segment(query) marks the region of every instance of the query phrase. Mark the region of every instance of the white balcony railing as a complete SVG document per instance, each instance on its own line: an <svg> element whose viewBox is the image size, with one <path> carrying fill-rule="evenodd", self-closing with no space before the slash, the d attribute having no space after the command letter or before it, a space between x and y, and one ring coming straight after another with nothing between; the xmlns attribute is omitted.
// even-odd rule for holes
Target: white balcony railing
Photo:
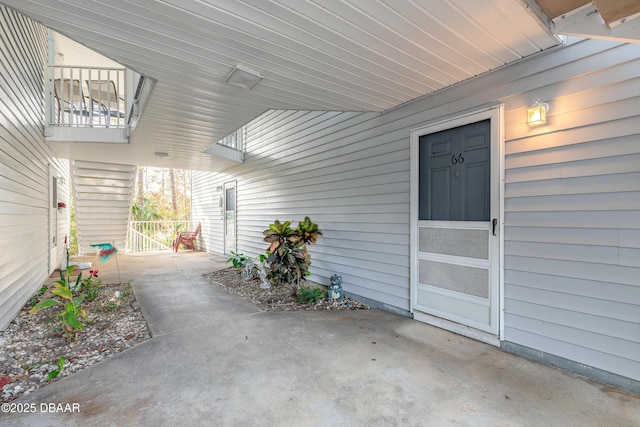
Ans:
<svg viewBox="0 0 640 427"><path fill-rule="evenodd" d="M204 150L205 153L235 161L243 164L246 150L247 129L246 125L238 129Z"/></svg>
<svg viewBox="0 0 640 427"><path fill-rule="evenodd" d="M127 237L126 250L132 252L166 251L172 249L172 243L178 232L185 231L193 231L193 225L191 221L179 221L160 220L156 221L131 221Z"/></svg>
<svg viewBox="0 0 640 427"><path fill-rule="evenodd" d="M233 132L217 142L222 145L240 152L245 152L246 131L247 132L246 126L242 126L242 127Z"/></svg>
<svg viewBox="0 0 640 427"><path fill-rule="evenodd" d="M127 127L127 104L126 100L127 84L124 68L102 68L46 65L45 70L45 78L47 98L47 116L48 126L54 126L83 128L87 127L122 128Z"/></svg>

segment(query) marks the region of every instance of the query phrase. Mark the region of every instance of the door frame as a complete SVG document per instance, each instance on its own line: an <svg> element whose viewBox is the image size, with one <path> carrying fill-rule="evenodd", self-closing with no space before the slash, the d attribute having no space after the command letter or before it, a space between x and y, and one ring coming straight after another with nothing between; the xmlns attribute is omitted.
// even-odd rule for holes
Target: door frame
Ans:
<svg viewBox="0 0 640 427"><path fill-rule="evenodd" d="M237 181L235 180L223 182L223 216L223 253L228 254L227 249L227 238L228 240L227 231L227 195L227 190L233 188L235 200L234 201L234 221L233 228L234 226L233 245L233 251L237 253Z"/></svg>
<svg viewBox="0 0 640 427"><path fill-rule="evenodd" d="M48 201L48 245L47 243L49 256L48 263L48 271L50 275L58 267L58 244L57 240L58 228L58 210L57 206L58 198L58 178L55 169L50 163L48 166L48 178L49 176L48 189L49 194Z"/></svg>
<svg viewBox="0 0 640 427"><path fill-rule="evenodd" d="M413 317L426 323L475 339L494 345L499 346L504 337L504 182L504 154L505 150L504 125L504 104L500 103L451 117L411 130L410 175L410 311ZM419 140L420 136L454 128L480 121L490 119L490 132L492 157L497 156L492 163L497 165L498 171L491 173L491 190L498 188L497 202L492 195L492 203L498 203L498 221L496 229L498 250L497 265L498 294L495 300L497 307L493 308L498 324L498 336L451 321L424 313L415 311L414 302L417 297L418 269L419 175Z"/></svg>

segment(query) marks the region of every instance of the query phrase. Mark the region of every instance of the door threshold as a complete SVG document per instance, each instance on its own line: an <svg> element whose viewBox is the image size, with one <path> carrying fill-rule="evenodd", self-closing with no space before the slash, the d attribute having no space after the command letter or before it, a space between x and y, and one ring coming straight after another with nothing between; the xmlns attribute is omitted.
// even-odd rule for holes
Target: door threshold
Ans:
<svg viewBox="0 0 640 427"><path fill-rule="evenodd" d="M498 336L454 322L418 311L414 311L413 314L414 319L419 321L466 337L471 338L484 343L498 347L500 347L500 340Z"/></svg>

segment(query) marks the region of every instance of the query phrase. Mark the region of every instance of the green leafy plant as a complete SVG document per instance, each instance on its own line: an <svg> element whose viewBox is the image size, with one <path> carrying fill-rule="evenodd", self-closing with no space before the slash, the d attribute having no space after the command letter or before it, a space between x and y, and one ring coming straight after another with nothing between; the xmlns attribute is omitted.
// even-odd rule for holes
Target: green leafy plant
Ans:
<svg viewBox="0 0 640 427"><path fill-rule="evenodd" d="M158 220L162 218L162 215L158 211L156 200L143 196L140 204L140 200L132 204L131 210L132 214L132 218L137 221L143 221Z"/></svg>
<svg viewBox="0 0 640 427"><path fill-rule="evenodd" d="M114 299L111 299L102 303L100 310L101 310L105 312L110 312L114 311L117 307L118 305Z"/></svg>
<svg viewBox="0 0 640 427"><path fill-rule="evenodd" d="M232 263L234 268L238 269L239 270L241 269L247 264L248 258L245 254L238 253L231 251L232 258L231 256L226 262L228 263Z"/></svg>
<svg viewBox="0 0 640 427"><path fill-rule="evenodd" d="M304 242L294 236L294 230L290 228L291 221L286 221L282 223L277 219L273 224L269 225L269 229L264 231L264 241L270 243L268 250L271 254L267 259L269 270L267 273L267 277L270 282L275 285L298 283L304 276L304 272L309 267L306 264L306 256L304 248Z"/></svg>
<svg viewBox="0 0 640 427"><path fill-rule="evenodd" d="M300 287L298 290L297 299L298 303L303 304L314 304L317 302L325 299L327 295L326 291L324 289L317 287Z"/></svg>
<svg viewBox="0 0 640 427"><path fill-rule="evenodd" d="M98 270L89 270L90 276L82 281L80 287L81 290L84 294L88 301L92 301L96 299L99 295L101 290L102 281L98 279L99 280L93 280L98 277Z"/></svg>
<svg viewBox="0 0 640 427"><path fill-rule="evenodd" d="M130 280L127 285L122 292L121 295L122 300L126 300L128 297L132 292L132 285Z"/></svg>
<svg viewBox="0 0 640 427"><path fill-rule="evenodd" d="M29 305L34 306L38 303L39 298L46 293L47 289L48 289L46 285L43 285L34 296L33 295L29 301Z"/></svg>
<svg viewBox="0 0 640 427"><path fill-rule="evenodd" d="M298 238L302 240L306 244L315 244L318 237L322 235L322 232L318 228L317 224L312 222L309 217L305 217L305 219L299 223L296 229L295 234Z"/></svg>
<svg viewBox="0 0 640 427"><path fill-rule="evenodd" d="M82 295L74 296L70 286L71 276L70 276L76 266L68 266L64 273L60 271L61 280L57 281L51 292L59 298L50 298L43 300L38 303L30 310L30 314L34 314L43 308L58 305L62 306L62 311L56 315L62 326L62 330L68 342L69 341L74 341L78 329L84 329L84 325L81 320L88 320L86 313L81 307L82 302L86 296ZM82 274L80 274L75 281L75 288L79 288Z"/></svg>
<svg viewBox="0 0 640 427"><path fill-rule="evenodd" d="M270 243L268 250L269 255L266 259L269 269L266 276L273 285L290 284L300 285L310 273L308 271L312 259L307 249L307 244L313 244L322 233L316 224L311 221L309 217L305 217L304 221L300 222L295 230L291 228L291 221L286 221L282 223L278 220L269 225L269 229L264 231L264 241Z"/></svg>
<svg viewBox="0 0 640 427"><path fill-rule="evenodd" d="M47 376L48 380L50 381L58 377L61 371L62 372L65 360L66 360L64 356L60 356L60 357L57 362L57 369L54 369L49 372Z"/></svg>
<svg viewBox="0 0 640 427"><path fill-rule="evenodd" d="M87 300L92 301L98 297L100 293L101 288L101 284L100 281L96 281L98 282L93 282L83 283L82 285L82 289L87 299Z"/></svg>

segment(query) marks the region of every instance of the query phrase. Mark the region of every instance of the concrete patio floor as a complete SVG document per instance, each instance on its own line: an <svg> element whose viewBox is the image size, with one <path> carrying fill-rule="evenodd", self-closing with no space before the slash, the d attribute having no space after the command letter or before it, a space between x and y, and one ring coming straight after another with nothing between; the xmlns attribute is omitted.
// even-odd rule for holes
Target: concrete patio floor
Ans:
<svg viewBox="0 0 640 427"><path fill-rule="evenodd" d="M172 253L117 255L123 283L130 280L153 335L153 339L15 401L18 405L35 403L35 414L0 414L0 425L13 426L307 426L640 426L640 397L502 351L498 349L406 318L378 310L339 312L261 312L252 305L210 284L202 275L225 267L223 258L207 253L182 252ZM104 283L118 281L115 258L101 265L94 262ZM59 412L43 411L50 403L75 404L80 412Z"/></svg>

